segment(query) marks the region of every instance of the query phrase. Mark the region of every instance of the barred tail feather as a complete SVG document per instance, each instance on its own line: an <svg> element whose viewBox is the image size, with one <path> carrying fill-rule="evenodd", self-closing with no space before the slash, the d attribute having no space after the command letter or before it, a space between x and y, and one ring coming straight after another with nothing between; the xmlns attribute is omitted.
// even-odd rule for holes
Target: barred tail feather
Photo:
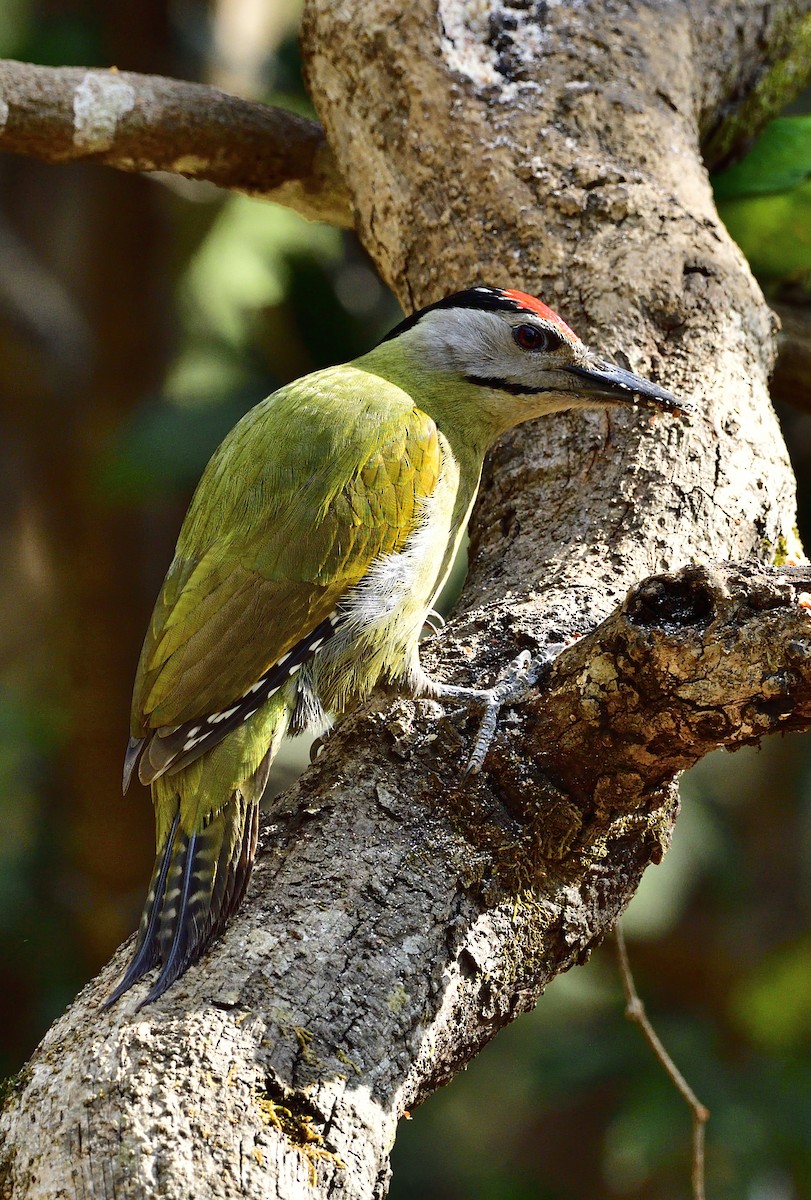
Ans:
<svg viewBox="0 0 811 1200"><path fill-rule="evenodd" d="M231 848L230 856L227 860L224 852L218 866L206 934L206 944L217 937L229 919L237 910L245 894L250 878L257 845L259 820L259 804L255 803L248 806L241 837L235 839Z"/></svg>
<svg viewBox="0 0 811 1200"><path fill-rule="evenodd" d="M104 1010L110 1007L159 961L156 935L165 893L167 878L172 859L172 853L179 822L179 809L175 816L164 848L157 856L144 909L142 915L133 957L124 976L103 1005Z"/></svg>
<svg viewBox="0 0 811 1200"><path fill-rule="evenodd" d="M258 799L246 799L241 791L235 791L226 805L214 814L202 830L189 835L179 827L179 814L175 818L168 838L157 858L132 961L123 978L106 1003L107 1008L155 965L161 964L158 976L139 1008L155 1000L199 958L239 905L249 881L255 853L259 810Z"/></svg>
<svg viewBox="0 0 811 1200"><path fill-rule="evenodd" d="M211 864L203 858L200 834L182 835L167 881L157 938L161 969L157 979L139 1008L157 999L182 973L199 951L200 935L199 924L201 907L206 907L210 897L207 877L211 875Z"/></svg>

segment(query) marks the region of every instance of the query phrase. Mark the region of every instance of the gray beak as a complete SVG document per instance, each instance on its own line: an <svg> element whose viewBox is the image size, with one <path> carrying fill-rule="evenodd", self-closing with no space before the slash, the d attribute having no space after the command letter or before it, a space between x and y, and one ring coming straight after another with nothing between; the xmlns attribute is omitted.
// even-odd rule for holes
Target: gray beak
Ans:
<svg viewBox="0 0 811 1200"><path fill-rule="evenodd" d="M690 402L683 400L654 383L592 355L587 366L569 365L562 370L576 377L578 390L585 396L592 396L597 400L616 403L639 404L678 414L686 415L695 412L695 406Z"/></svg>

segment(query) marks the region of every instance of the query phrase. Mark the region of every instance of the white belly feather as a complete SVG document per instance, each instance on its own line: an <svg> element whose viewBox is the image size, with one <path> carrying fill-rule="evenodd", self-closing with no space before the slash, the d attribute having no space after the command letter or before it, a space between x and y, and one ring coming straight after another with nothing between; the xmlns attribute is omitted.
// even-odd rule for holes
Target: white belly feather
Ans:
<svg viewBox="0 0 811 1200"><path fill-rule="evenodd" d="M419 523L399 551L376 559L363 579L342 600L339 607L340 621L335 634L311 661L300 685L311 690L325 710L338 713L365 697L381 677L408 683L419 674L418 643L427 615L446 578L467 521L468 512L454 518L458 486L458 467L446 443L442 474L431 496L422 502Z"/></svg>

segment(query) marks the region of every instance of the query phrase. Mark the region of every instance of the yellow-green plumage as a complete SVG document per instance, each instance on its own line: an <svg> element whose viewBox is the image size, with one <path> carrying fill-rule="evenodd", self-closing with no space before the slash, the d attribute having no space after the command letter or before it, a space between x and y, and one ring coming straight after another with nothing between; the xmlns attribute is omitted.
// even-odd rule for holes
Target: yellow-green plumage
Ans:
<svg viewBox="0 0 811 1200"><path fill-rule="evenodd" d="M225 706L333 609L338 599L364 575L373 558L399 548L413 528L417 500L432 493L440 464L435 424L397 388L375 380L375 404L363 403L364 373L348 367L330 369L284 388L247 414L220 447L202 477L179 538L176 554L155 609L136 677L132 724L135 737L157 726L178 724ZM330 388L340 389L340 404Z"/></svg>
<svg viewBox="0 0 811 1200"><path fill-rule="evenodd" d="M662 389L595 358L546 305L520 293L477 287L437 303L406 321L374 350L353 363L317 372L278 391L243 417L214 454L194 495L148 629L135 681L125 786L133 770L151 787L156 815L157 857L132 962L109 1004L157 963L162 968L145 1002L155 998L196 959L238 905L247 884L256 844L258 807L271 763L285 732L319 724L326 712L339 715L365 697L383 676L418 694L445 695L462 692L428 679L420 668L417 649L423 622L449 571L476 493L485 451L500 433L524 419L582 404L627 402L641 393L661 407L683 410L684 405Z"/></svg>
<svg viewBox="0 0 811 1200"><path fill-rule="evenodd" d="M166 748L177 750L175 729L226 710L272 666L329 616L368 572L373 561L398 553L423 520L444 468L437 424L396 384L351 365L325 370L280 390L246 415L215 453L193 498L145 640L134 688L131 729L133 740L145 740L138 769L142 781L151 784L157 823L157 858L152 887L160 880L163 857L168 853L171 867L156 899L166 898L156 921L148 900L141 923L141 942L149 932L155 948L138 962L138 974L170 955L172 935L181 937L173 969L164 973L148 999L160 993L222 926L234 904L219 905L223 874L236 874L245 822L253 820L272 760L296 706L297 681L292 678L248 719L188 764L174 771ZM359 652L339 655L323 670L318 693L321 707L336 714L370 691L382 672L395 677L405 665L406 652L389 630L374 629L363 653L364 629L357 629ZM453 516L455 495L449 494L442 511L438 561L426 564L422 594L415 596L405 638L416 646L425 611L434 595ZM178 926L178 896L195 928L186 934ZM253 852L249 845L238 893L244 888ZM458 469L445 461L443 483L449 475L458 483ZM193 864L186 859L189 840L196 835ZM128 974L113 999L135 980ZM183 869L191 875L183 895Z"/></svg>

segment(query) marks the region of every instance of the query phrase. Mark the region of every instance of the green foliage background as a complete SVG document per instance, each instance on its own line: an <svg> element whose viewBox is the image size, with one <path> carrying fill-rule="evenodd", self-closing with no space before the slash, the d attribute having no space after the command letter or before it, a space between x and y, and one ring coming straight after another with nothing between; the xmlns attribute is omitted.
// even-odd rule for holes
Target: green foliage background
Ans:
<svg viewBox="0 0 811 1200"><path fill-rule="evenodd" d="M393 323L399 312L353 238L275 208L180 182L122 178L100 168L55 168L5 158L0 166L0 828L0 1070L17 1070L49 1023L135 925L151 863L152 816L145 792L120 797L120 755L126 740L128 692L146 620L192 488L211 451L240 413L285 380L362 351ZM716 1200L804 1200L811 1190L811 743L795 738L704 762L684 780L682 814L665 864L649 871L625 921L638 985L663 1038L712 1115L708 1138L709 1194ZM689 1195L689 1116L624 1014L612 949L608 944L588 964L555 983L535 1011L501 1034L462 1076L403 1123L394 1158L393 1200L678 1200ZM196 2L0 0L0 54L48 63L108 64L193 78L223 79L220 5ZM811 117L802 126L778 127L776 150L719 183L726 218L770 289L808 279ZM242 73L245 90L306 111L293 33L298 15L292 2ZM785 412L786 426L797 461L804 465L811 429L808 416ZM304 758L295 746L276 774L281 787ZM808 539L811 499L800 477L801 519Z"/></svg>

